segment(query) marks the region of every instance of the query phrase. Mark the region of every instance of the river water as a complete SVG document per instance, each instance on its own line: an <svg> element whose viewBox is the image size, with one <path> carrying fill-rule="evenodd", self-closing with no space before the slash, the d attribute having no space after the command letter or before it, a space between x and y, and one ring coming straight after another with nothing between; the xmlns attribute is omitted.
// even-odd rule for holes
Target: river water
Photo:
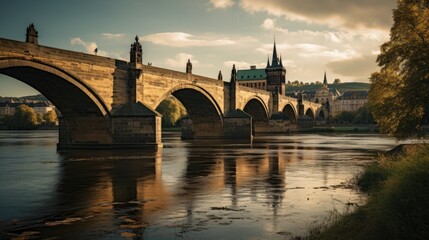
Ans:
<svg viewBox="0 0 429 240"><path fill-rule="evenodd" d="M191 239L287 239L293 236L302 235L334 209L340 212L346 211L349 205L365 203L366 197L350 185L351 180L376 154L390 149L399 143L382 135L334 134L323 135L313 134L279 136L275 135L255 137L253 145L212 141L181 141L179 134L172 133L163 135L164 148L155 152L135 151L77 151L62 153L56 152L57 131L0 131L0 239Z"/></svg>

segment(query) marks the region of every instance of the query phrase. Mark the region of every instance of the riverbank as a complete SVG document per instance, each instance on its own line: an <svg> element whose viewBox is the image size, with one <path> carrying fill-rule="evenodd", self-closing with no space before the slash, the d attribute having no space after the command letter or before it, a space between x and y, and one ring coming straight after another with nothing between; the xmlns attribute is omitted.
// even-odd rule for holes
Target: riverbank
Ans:
<svg viewBox="0 0 429 240"><path fill-rule="evenodd" d="M429 151L429 145L417 145L400 148L379 157L378 161L367 166L362 174L356 178L356 182L360 189L370 195L367 204L358 208L355 212L347 215L333 217L334 222L325 222L311 231L310 236L298 239L391 239L429 239Z"/></svg>

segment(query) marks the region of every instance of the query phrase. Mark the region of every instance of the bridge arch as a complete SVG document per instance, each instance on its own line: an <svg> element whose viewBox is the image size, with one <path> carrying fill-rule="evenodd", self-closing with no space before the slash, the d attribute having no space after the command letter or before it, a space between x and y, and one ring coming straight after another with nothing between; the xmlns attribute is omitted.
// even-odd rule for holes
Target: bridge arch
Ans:
<svg viewBox="0 0 429 240"><path fill-rule="evenodd" d="M55 66L34 59L30 60L19 58L4 58L0 60L0 73L14 78L29 85L40 92L47 98L61 111L62 115L84 114L91 115L104 116L109 115L109 109L101 98L91 88L78 78Z"/></svg>
<svg viewBox="0 0 429 240"><path fill-rule="evenodd" d="M287 115L291 122L296 122L297 120L297 112L293 105L292 105L289 103L285 105L282 110L283 113Z"/></svg>
<svg viewBox="0 0 429 240"><path fill-rule="evenodd" d="M316 118L321 121L325 121L327 118L329 114L326 108L322 107L323 108L318 109L317 113L317 117Z"/></svg>
<svg viewBox="0 0 429 240"><path fill-rule="evenodd" d="M247 113L252 116L253 127L255 132L259 132L266 131L267 127L268 127L269 123L268 109L263 100L257 96L254 96L247 101L243 109L243 111Z"/></svg>
<svg viewBox="0 0 429 240"><path fill-rule="evenodd" d="M180 84L175 86L161 96L156 103L155 108L165 99L170 95L172 95L182 103L186 109L191 123L192 123L192 137L206 138L215 137L221 137L223 134L223 114L220 107L212 95L202 88L193 84Z"/></svg>
<svg viewBox="0 0 429 240"><path fill-rule="evenodd" d="M312 108L308 108L305 113L305 115L310 117L314 120L315 119L315 115L313 109Z"/></svg>
<svg viewBox="0 0 429 240"><path fill-rule="evenodd" d="M0 73L9 76L29 85L41 93L54 104L61 113L62 117L60 120L60 143L73 143L75 139L79 139L79 143L106 143L111 142L111 133L108 121L105 120L109 115L109 109L103 101L101 97L97 95L95 91L78 78L56 66L38 60L23 58L14 57L10 58L0 58ZM72 136L78 134L78 137Z"/></svg>

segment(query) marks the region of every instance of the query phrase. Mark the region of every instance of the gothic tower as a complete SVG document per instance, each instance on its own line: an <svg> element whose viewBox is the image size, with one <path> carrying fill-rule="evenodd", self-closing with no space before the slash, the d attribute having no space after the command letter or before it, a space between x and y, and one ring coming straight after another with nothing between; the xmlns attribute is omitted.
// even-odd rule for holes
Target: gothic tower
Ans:
<svg viewBox="0 0 429 240"><path fill-rule="evenodd" d="M33 23L32 23L27 27L26 32L26 42L38 45L38 33L35 28Z"/></svg>
<svg viewBox="0 0 429 240"><path fill-rule="evenodd" d="M286 70L282 63L282 58L277 56L276 44L274 39L274 43L272 59L271 66L268 58L267 65L267 66L265 70L267 77L267 91L276 92L277 92L283 95L285 94L286 71Z"/></svg>
<svg viewBox="0 0 429 240"><path fill-rule="evenodd" d="M142 64L142 46L140 45L138 36L135 37L135 42L131 44L130 55L130 63L137 64Z"/></svg>

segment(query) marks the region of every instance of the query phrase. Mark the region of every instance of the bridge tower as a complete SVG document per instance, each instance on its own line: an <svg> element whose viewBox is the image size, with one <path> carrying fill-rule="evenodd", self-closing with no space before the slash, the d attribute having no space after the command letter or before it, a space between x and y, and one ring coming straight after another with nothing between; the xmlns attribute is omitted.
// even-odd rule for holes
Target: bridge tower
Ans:
<svg viewBox="0 0 429 240"><path fill-rule="evenodd" d="M268 58L267 65L265 70L267 77L267 91L280 93L280 95L285 95L286 70L282 63L282 57L278 58L275 39L274 38L274 43L273 50L271 66Z"/></svg>

